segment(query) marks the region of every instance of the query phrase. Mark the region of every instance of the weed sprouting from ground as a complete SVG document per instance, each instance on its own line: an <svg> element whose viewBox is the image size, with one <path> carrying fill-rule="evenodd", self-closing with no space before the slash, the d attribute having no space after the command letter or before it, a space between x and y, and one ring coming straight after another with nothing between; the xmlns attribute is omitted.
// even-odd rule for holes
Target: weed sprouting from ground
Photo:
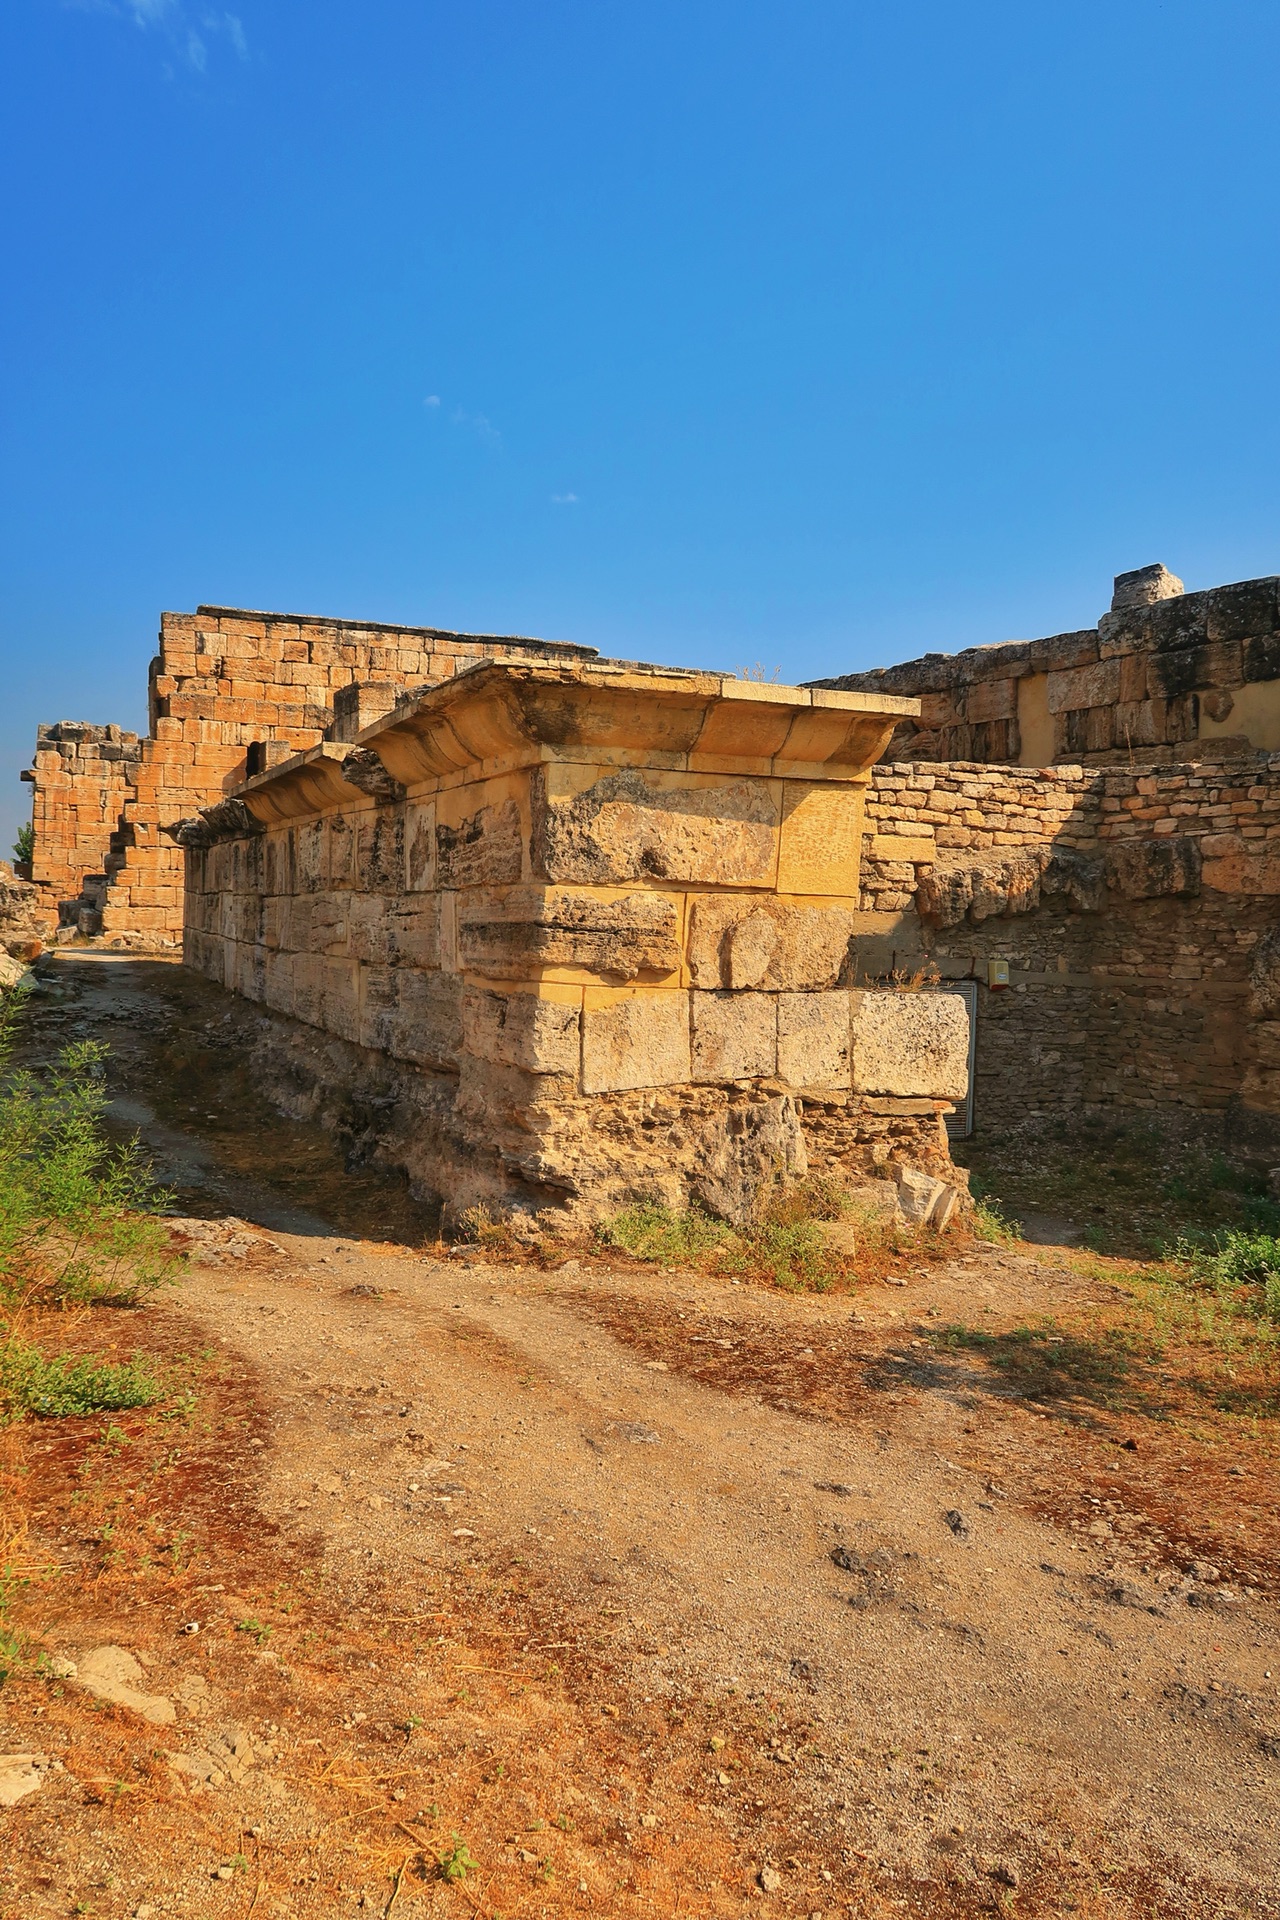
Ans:
<svg viewBox="0 0 1280 1920"><path fill-rule="evenodd" d="M752 1221L734 1227L696 1208L681 1212L653 1203L623 1210L597 1232L600 1244L664 1266L696 1268L724 1275L755 1279L786 1290L823 1292L852 1278L859 1259L880 1257L889 1245L910 1237L869 1211L834 1179L821 1176L798 1182L777 1181L763 1198ZM825 1227L840 1221L850 1230L841 1244L834 1242Z"/></svg>
<svg viewBox="0 0 1280 1920"><path fill-rule="evenodd" d="M161 1395L162 1387L145 1365L137 1361L115 1363L63 1355L50 1359L22 1341L11 1339L0 1347L0 1421L26 1411L42 1417L68 1417L100 1411L118 1411L152 1405Z"/></svg>
<svg viewBox="0 0 1280 1920"><path fill-rule="evenodd" d="M168 1197L157 1190L137 1145L113 1147L103 1132L105 1047L87 1042L67 1048L44 1076L8 1069L24 996L13 992L0 1001L0 1424L30 1413L53 1417L149 1405L159 1397L160 1386L141 1364L44 1355L30 1336L69 1309L83 1312L100 1303L134 1304L174 1275L177 1264L168 1251L166 1227L156 1214Z"/></svg>
<svg viewBox="0 0 1280 1920"><path fill-rule="evenodd" d="M87 1041L67 1048L45 1076L7 1071L23 997L10 993L0 1005L0 1295L0 1310L134 1301L163 1283L175 1271L163 1222L154 1216L168 1198L157 1190L137 1145L111 1146L101 1124L107 1099L104 1075L105 1047Z"/></svg>

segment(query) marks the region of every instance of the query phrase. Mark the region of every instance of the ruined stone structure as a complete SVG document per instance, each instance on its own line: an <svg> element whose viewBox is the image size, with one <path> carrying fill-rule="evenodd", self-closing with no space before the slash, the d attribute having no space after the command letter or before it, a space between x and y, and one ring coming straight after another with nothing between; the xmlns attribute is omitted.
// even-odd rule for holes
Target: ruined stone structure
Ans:
<svg viewBox="0 0 1280 1920"><path fill-rule="evenodd" d="M332 1119L363 1112L381 1152L459 1213L480 1202L497 1211L559 1209L587 1219L636 1199L699 1203L732 1220L747 1215L765 1181L813 1164L910 1179L951 1170L942 1118L965 1089L969 1019L955 995L864 990L854 985L864 801L871 765L912 701L769 686L678 670L488 662L399 706L348 744L325 742L267 769L173 831L186 853L187 963L272 1013L260 1042L265 1076L300 1111Z"/></svg>
<svg viewBox="0 0 1280 1920"><path fill-rule="evenodd" d="M142 741L118 729L66 723L41 728L31 778L36 850L33 876L42 891L46 925L101 936L107 944L153 950L177 947L182 937L182 858L160 828L217 801L273 756L315 745L335 723L335 704L354 686L370 682L385 690L382 712L404 688L435 684L481 658L593 658L595 649L512 637L464 636L438 630L201 606L195 614L165 613L149 675L150 732Z"/></svg>
<svg viewBox="0 0 1280 1920"><path fill-rule="evenodd" d="M820 686L919 696L920 718L900 728L889 750L894 760L978 762L1041 766L1063 763L1144 765L1228 758L1255 749L1280 751L1280 577L1271 576L1190 594L1160 565L1117 576L1112 606L1093 629L924 657L892 667L813 683Z"/></svg>
<svg viewBox="0 0 1280 1920"><path fill-rule="evenodd" d="M1222 765L1023 771L979 765L878 765L867 798L868 856L863 862L858 963L865 978L934 968L944 978L978 981L976 1108L980 1124L1015 1124L1030 1117L1119 1109L1227 1114L1234 1125L1272 1136L1280 1125L1280 755L1252 754ZM994 960L1008 964L1009 987L992 990L988 983Z"/></svg>
<svg viewBox="0 0 1280 1920"><path fill-rule="evenodd" d="M114 725L100 726L64 721L38 728L34 765L22 775L34 787L32 819L36 839L31 878L40 890L46 925L56 925L61 902L75 902L78 916L80 896L98 903L122 854L120 823L128 802L134 798L142 744L137 736Z"/></svg>

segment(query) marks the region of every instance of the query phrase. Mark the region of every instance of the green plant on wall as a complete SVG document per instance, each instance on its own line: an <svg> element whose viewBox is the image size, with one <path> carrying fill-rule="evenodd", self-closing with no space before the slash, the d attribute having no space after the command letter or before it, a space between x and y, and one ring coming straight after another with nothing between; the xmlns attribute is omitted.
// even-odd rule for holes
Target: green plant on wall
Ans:
<svg viewBox="0 0 1280 1920"><path fill-rule="evenodd" d="M18 836L13 845L13 853L19 862L30 862L34 856L35 838L33 825L28 822L19 828Z"/></svg>

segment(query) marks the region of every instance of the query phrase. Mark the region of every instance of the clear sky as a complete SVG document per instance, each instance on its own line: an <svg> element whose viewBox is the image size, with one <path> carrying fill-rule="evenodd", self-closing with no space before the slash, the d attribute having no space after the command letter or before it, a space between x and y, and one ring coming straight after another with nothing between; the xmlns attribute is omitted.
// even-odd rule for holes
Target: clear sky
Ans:
<svg viewBox="0 0 1280 1920"><path fill-rule="evenodd" d="M1116 571L1162 559L1193 587L1280 570L1280 248L1278 244L1280 5L1266 0L290 0L5 0L0 27L4 295L0 319L0 832L4 849L26 808L18 778L39 718L113 719L141 729L158 612L204 601L570 638L629 656L731 668L760 661L792 680L1095 621Z"/></svg>

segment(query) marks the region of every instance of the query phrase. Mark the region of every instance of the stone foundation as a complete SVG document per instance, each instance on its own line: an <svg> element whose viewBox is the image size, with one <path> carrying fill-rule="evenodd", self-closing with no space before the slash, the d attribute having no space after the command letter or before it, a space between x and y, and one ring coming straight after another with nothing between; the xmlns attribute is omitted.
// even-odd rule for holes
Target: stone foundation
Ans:
<svg viewBox="0 0 1280 1920"><path fill-rule="evenodd" d="M493 664L397 707L350 743L326 743L268 770L172 832L186 851L186 960L212 979L272 1011L270 1082L297 1112L370 1113L369 1138L454 1216L481 1202L497 1212L554 1210L585 1222L641 1199L747 1219L764 1185L807 1171L813 1141L825 1168L951 1170L940 1117L964 1091L968 1015L955 997L864 990L854 984L854 936L867 772L903 705L672 671Z"/></svg>

